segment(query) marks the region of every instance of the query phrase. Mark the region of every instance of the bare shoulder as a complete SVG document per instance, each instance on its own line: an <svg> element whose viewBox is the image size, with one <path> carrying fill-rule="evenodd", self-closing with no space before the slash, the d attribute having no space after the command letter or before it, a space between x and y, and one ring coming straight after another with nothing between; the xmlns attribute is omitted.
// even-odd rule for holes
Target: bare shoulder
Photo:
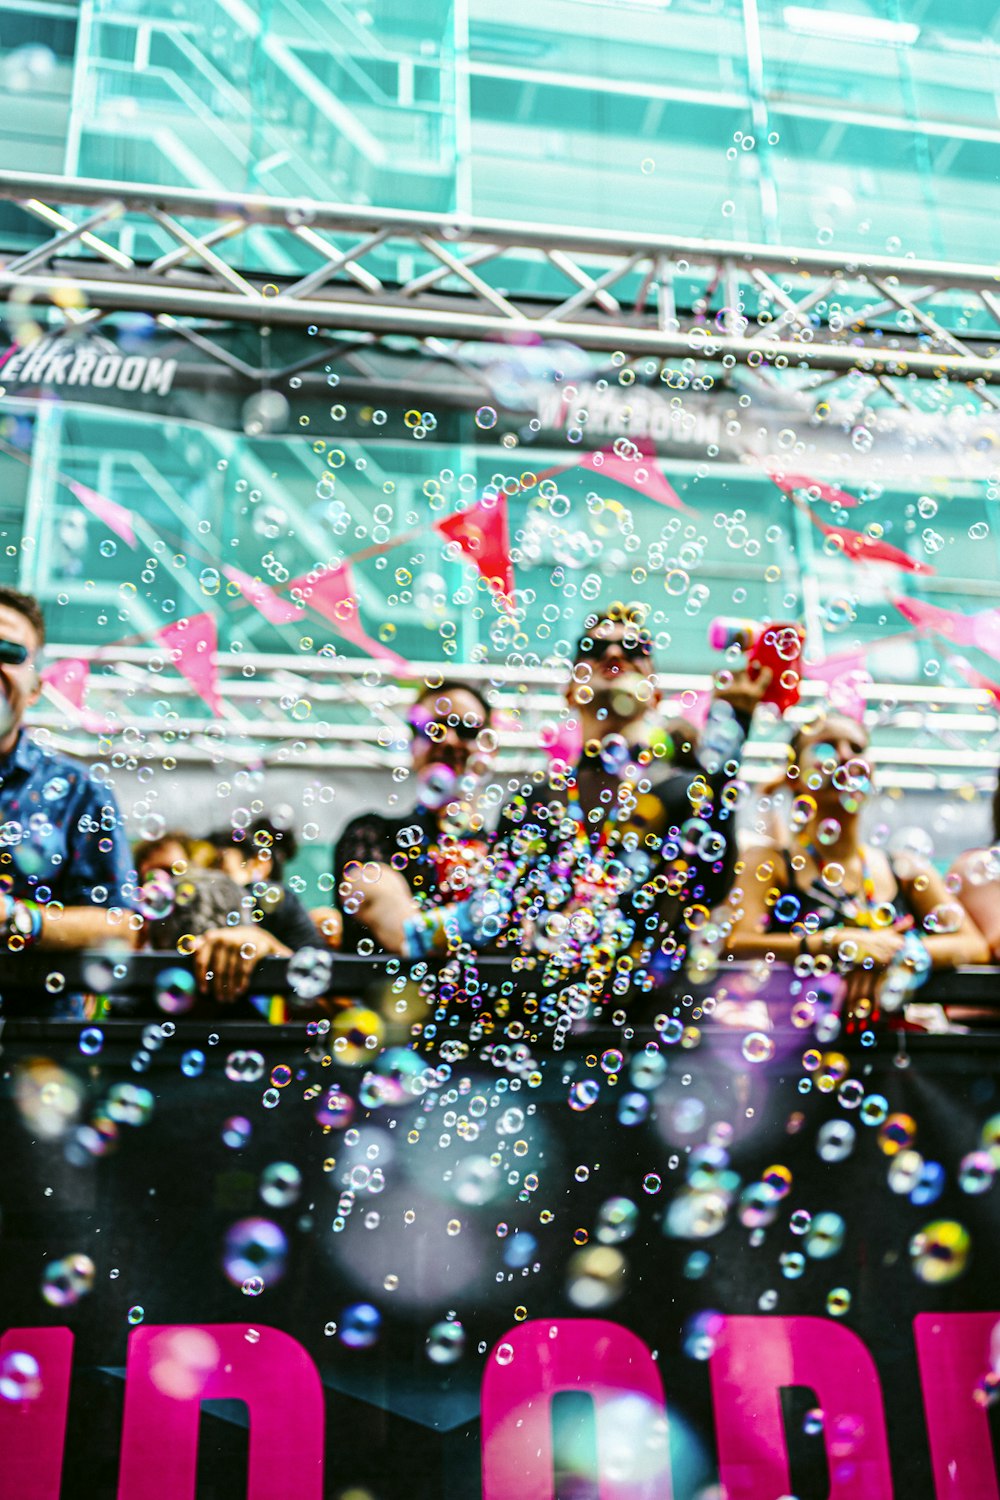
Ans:
<svg viewBox="0 0 1000 1500"><path fill-rule="evenodd" d="M761 843L749 847L740 853L738 862L742 867L744 875L755 875L761 881L769 880L782 885L786 883L786 864L781 850L774 845Z"/></svg>

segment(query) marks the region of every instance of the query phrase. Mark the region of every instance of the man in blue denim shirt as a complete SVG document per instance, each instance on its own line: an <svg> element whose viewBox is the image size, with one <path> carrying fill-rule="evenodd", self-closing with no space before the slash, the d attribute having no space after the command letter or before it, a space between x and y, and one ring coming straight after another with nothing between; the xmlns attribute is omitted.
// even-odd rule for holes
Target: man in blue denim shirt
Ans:
<svg viewBox="0 0 1000 1500"><path fill-rule="evenodd" d="M45 640L45 623L36 599L12 589L0 588L0 973L5 953L33 946L49 949L77 949L106 946L110 940L130 942L130 890L135 890L130 854L117 804L110 790L92 779L86 767L33 741L22 726L23 714L38 700L42 687L36 662Z"/></svg>

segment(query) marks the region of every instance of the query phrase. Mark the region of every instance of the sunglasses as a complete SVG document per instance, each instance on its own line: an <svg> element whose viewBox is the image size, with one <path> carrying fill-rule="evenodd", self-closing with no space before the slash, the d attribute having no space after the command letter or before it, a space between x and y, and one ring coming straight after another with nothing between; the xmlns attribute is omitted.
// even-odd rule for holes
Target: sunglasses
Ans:
<svg viewBox="0 0 1000 1500"><path fill-rule="evenodd" d="M469 725L460 720L452 724L446 719L419 719L410 720L414 733L435 741L443 739L450 729L464 743L471 743L475 741L485 726L480 723Z"/></svg>
<svg viewBox="0 0 1000 1500"><path fill-rule="evenodd" d="M633 662L651 658L653 649L651 639L645 636L641 636L625 641L621 641L600 637L587 636L581 640L577 654L577 660L603 660L612 646L617 646L626 659Z"/></svg>
<svg viewBox="0 0 1000 1500"><path fill-rule="evenodd" d="M3 639L0 639L0 665L21 665L27 660L29 653L28 647L23 644Z"/></svg>

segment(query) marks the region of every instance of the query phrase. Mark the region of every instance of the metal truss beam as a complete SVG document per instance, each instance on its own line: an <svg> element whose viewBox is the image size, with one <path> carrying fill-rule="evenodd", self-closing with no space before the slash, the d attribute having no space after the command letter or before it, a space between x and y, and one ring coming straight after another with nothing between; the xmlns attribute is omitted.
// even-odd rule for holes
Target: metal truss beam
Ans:
<svg viewBox="0 0 1000 1500"><path fill-rule="evenodd" d="M562 341L590 350L686 360L987 382L1000 381L1000 285L995 267L730 242L616 233L308 201L2 172L0 196L56 231L0 268L0 297L30 305L65 302L65 284L71 281L90 316L125 310L200 320L300 326L421 339ZM305 275L269 279L246 271L237 247L243 234L263 230L298 258L318 261ZM108 232L126 218L136 240L170 241L171 249L143 262L124 255Z"/></svg>

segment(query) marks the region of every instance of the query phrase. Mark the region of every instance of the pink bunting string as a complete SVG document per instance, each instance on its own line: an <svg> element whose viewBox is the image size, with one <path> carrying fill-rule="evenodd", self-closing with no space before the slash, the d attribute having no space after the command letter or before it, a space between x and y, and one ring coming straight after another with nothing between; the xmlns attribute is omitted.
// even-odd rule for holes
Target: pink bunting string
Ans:
<svg viewBox="0 0 1000 1500"><path fill-rule="evenodd" d="M588 470L605 479L609 479L627 486L657 503L689 513L691 509L685 505L656 462L655 448L647 439L632 445L639 450L636 457L625 457L612 446L581 454L569 463L545 470L536 477L536 483L573 468Z"/></svg>
<svg viewBox="0 0 1000 1500"><path fill-rule="evenodd" d="M792 474L776 469L768 469L768 476L777 487L790 497L797 491L805 491L809 497L815 497L831 504L836 504L844 508L851 508L857 506L858 502L856 498L844 490L803 474Z"/></svg>
<svg viewBox="0 0 1000 1500"><path fill-rule="evenodd" d="M226 565L223 570L226 577L238 586L242 595L269 623L280 626L300 621L304 618L305 611L299 606L279 596L270 586L232 566Z"/></svg>
<svg viewBox="0 0 1000 1500"><path fill-rule="evenodd" d="M137 544L132 513L127 508L104 496L78 481L68 481L68 487L75 497L83 506L130 546L134 548Z"/></svg>
<svg viewBox="0 0 1000 1500"><path fill-rule="evenodd" d="M293 599L324 617L342 637L372 656L380 658L391 664L398 674L406 675L409 669L406 661L397 653L365 632L360 621L357 594L350 563L346 563L337 568L318 570L294 580L288 585Z"/></svg>

